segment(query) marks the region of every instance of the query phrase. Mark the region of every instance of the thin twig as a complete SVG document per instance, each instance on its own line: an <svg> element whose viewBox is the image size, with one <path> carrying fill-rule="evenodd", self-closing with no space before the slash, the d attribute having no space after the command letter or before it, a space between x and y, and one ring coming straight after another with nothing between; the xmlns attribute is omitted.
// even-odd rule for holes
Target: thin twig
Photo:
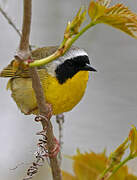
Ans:
<svg viewBox="0 0 137 180"><path fill-rule="evenodd" d="M16 26L12 20L8 15L3 9L0 4L0 11L4 17L5 17L9 24L10 24L20 37L21 37L21 35L20 31Z"/></svg>
<svg viewBox="0 0 137 180"><path fill-rule="evenodd" d="M24 165L24 162L22 162L18 164L14 167L9 169L12 171L15 170L20 166Z"/></svg>
<svg viewBox="0 0 137 180"><path fill-rule="evenodd" d="M61 166L62 158L62 153L63 139L62 141L63 135L63 130L64 116L63 114L58 114L60 115L56 115L56 122L58 123L59 131L59 138L60 150L58 156L60 166Z"/></svg>
<svg viewBox="0 0 137 180"><path fill-rule="evenodd" d="M6 13L8 12L5 12L3 8L2 8L0 4L0 11L4 17L5 17L8 22L13 28L17 34L21 37L22 36L20 31L15 24L11 18L12 17L8 17L10 16ZM37 48L37 46L35 45L30 45L30 48Z"/></svg>

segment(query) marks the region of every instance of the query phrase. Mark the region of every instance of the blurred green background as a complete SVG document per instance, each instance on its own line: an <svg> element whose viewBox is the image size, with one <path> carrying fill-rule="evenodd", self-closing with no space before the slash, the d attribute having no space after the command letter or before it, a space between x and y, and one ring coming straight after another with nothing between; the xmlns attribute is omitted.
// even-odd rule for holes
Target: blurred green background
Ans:
<svg viewBox="0 0 137 180"><path fill-rule="evenodd" d="M108 152L112 151L117 145L121 143L128 134L131 125L134 124L137 128L137 42L136 40L121 32L108 26L100 24L95 27L82 36L74 45L84 48L88 52L92 65L99 71L91 75L89 81L86 93L81 102L70 112L66 113L64 128L64 135L63 139L64 143L63 149L63 153L68 155L73 155L78 147L83 151L82 152L92 150L100 153L104 148L107 148ZM1 118L0 131L0 178L6 180L16 180L21 179L25 176L27 168L34 159L34 155L38 138L36 136L36 132L41 130L41 126L33 121L34 116L24 116L20 112L10 96L10 92L5 89L8 79L4 79L0 78L0 114ZM88 5L90 0L45 0L35 1L33 0L33 15L32 20L31 43L39 47L51 45L58 45L62 40L67 21L72 19L81 5ZM1 57L0 64L0 70L10 62L14 55L19 44L19 38L17 34L0 13L0 51ZM14 0L0 0L1 5L4 2L5 9L20 29L21 28L22 20L22 1ZM41 168L41 172L33 179L47 180L51 179L48 166L45 163L45 166ZM122 2L135 12L137 12L137 0L124 0ZM71 171L71 162L65 158L64 159L62 166L65 170ZM135 160L130 163L131 171L133 172L137 172L137 160ZM57 125L54 117L52 120L56 137L58 134ZM22 162L23 164L13 171L9 170ZM120 2L119 0L114 2Z"/></svg>

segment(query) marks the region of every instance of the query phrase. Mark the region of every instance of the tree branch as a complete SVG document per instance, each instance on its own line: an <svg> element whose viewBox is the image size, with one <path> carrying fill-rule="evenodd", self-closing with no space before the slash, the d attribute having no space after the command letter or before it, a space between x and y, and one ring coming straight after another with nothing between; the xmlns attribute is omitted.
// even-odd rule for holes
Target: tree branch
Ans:
<svg viewBox="0 0 137 180"><path fill-rule="evenodd" d="M48 150L49 154L53 152L52 151L54 148L54 137L53 132L52 125L50 121L51 115L48 114L51 114L51 110L50 109L46 104L43 91L42 88L38 74L35 68L30 68L30 72L32 77L32 83L35 93L37 100L37 102L39 110L40 115L45 116L46 116L48 121L45 121L44 117L42 121L41 121L44 131L46 128L47 134L47 142ZM53 179L56 180L61 180L61 173L57 159L57 157L48 157L50 158L50 162L52 173Z"/></svg>
<svg viewBox="0 0 137 180"><path fill-rule="evenodd" d="M30 72L32 79L32 84L36 97L39 111L40 115L44 116L46 118L42 118L41 122L44 130L46 129L47 131L47 139L48 153L50 154L54 148L54 137L52 127L52 125L50 121L51 115L52 113L51 108L49 108L46 104L44 95L38 74L36 68L30 68ZM32 1L30 0L24 0L24 15L23 20L22 35L21 37L19 49L17 55L20 60L24 60L31 56L31 54L29 46L30 26L31 26L31 15ZM61 180L61 172L58 164L57 157L49 157L50 159L50 163L52 171L53 179L56 180ZM44 119L47 118L47 120Z"/></svg>
<svg viewBox="0 0 137 180"><path fill-rule="evenodd" d="M19 49L17 55L21 60L23 60L27 59L30 55L31 54L29 46L30 29L31 21L31 13L32 1L30 0L24 0L24 5L23 20L22 30L22 34L20 42Z"/></svg>
<svg viewBox="0 0 137 180"><path fill-rule="evenodd" d="M0 11L5 18L5 20L6 18L9 24L10 24L20 37L21 37L21 34L19 30L11 19L8 15L2 8L0 5Z"/></svg>

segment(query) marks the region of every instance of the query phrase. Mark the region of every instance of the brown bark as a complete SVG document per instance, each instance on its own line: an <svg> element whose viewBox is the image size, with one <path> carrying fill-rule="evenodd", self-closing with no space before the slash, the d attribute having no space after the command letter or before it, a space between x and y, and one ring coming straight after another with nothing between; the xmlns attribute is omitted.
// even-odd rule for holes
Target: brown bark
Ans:
<svg viewBox="0 0 137 180"><path fill-rule="evenodd" d="M46 104L43 91L38 74L36 68L30 68L30 71L32 79L32 86L33 86L36 97L40 115L47 117L48 121L47 121L43 118L41 122L42 122L43 129L47 129L47 140L48 152L51 153L54 148L54 137L52 127L52 125L50 121L51 116L48 115L53 113L51 111L51 110ZM19 49L17 55L20 60L25 60L30 57L31 57L31 53L29 47L30 25L31 27L31 17L32 1L30 0L24 0L24 12L22 30L22 35L21 37ZM52 171L52 175L54 180L61 180L61 172L58 164L57 157L49 157L50 159L50 163Z"/></svg>
<svg viewBox="0 0 137 180"><path fill-rule="evenodd" d="M42 88L38 74L36 70L36 68L30 68L30 72L32 77L32 82L36 97L40 115L45 116L46 116L48 121L45 121L44 117L42 121L41 122L44 130L45 128L47 132L47 143L49 154L53 152L52 151L54 148L54 138L52 125L50 121L51 116L48 116L48 114L51 114L50 110L46 104L43 91ZM61 171L58 162L57 157L48 157L50 158L50 162L52 173L53 179L56 180L61 180Z"/></svg>

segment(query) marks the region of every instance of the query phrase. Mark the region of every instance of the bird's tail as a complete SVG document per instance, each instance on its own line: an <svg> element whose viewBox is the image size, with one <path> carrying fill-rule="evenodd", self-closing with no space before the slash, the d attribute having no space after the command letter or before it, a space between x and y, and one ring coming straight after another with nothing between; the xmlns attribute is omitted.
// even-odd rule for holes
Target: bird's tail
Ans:
<svg viewBox="0 0 137 180"><path fill-rule="evenodd" d="M28 71L28 67L26 68L25 66L24 69L19 68L24 66L20 66L20 62L19 61L14 59L15 60L11 61L11 63L0 72L0 77L28 77L29 75Z"/></svg>
<svg viewBox="0 0 137 180"><path fill-rule="evenodd" d="M0 77L12 77L16 76L16 74L18 67L18 62L15 60L14 59L11 63L0 72Z"/></svg>

